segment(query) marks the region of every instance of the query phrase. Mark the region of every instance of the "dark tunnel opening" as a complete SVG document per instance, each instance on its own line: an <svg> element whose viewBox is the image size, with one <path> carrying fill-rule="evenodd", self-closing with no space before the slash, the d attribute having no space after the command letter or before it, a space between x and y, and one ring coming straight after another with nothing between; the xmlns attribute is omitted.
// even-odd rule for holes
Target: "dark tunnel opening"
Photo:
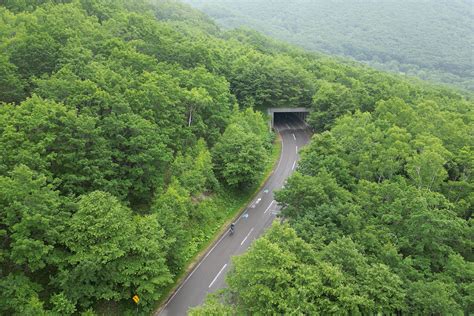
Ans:
<svg viewBox="0 0 474 316"><path fill-rule="evenodd" d="M302 129L306 128L305 121L308 113L304 112L273 112L273 127L279 129L283 128Z"/></svg>

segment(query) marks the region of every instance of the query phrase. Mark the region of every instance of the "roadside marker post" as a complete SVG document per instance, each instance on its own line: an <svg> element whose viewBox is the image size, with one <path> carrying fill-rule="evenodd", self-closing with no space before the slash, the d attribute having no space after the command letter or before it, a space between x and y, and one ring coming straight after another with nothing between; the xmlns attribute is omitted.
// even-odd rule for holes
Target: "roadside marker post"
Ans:
<svg viewBox="0 0 474 316"><path fill-rule="evenodd" d="M137 316L138 314L138 304L140 300L139 296L138 295L134 295L132 298L132 299L137 306L136 310Z"/></svg>

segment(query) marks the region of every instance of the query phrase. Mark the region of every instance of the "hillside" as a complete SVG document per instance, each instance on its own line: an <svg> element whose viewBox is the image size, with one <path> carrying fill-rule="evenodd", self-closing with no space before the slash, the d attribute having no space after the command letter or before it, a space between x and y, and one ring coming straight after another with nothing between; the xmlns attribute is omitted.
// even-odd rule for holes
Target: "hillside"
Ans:
<svg viewBox="0 0 474 316"><path fill-rule="evenodd" d="M300 171L277 196L288 222L281 228L275 228L247 254L237 259L229 281L231 297L195 312L209 314L207 308L254 314L285 313L300 304L302 313L352 310L359 313L458 314L472 309L472 156L473 98L446 87L433 86L292 47L252 31L223 31L203 14L175 1L116 0L7 0L0 7L0 242L0 315L75 315L151 313L196 255L234 215L271 164L272 142L276 136L268 130L263 110L271 106L312 108L308 122L317 134L303 154ZM130 299L136 294L141 298L138 306ZM348 258L355 260L348 267L343 261Z"/></svg>
<svg viewBox="0 0 474 316"><path fill-rule="evenodd" d="M473 60L474 40L474 14L472 0L442 1L413 1L409 0L397 1L360 1L356 0L344 1L310 0L284 1L252 0L184 0L210 15L224 28L249 27L271 36L308 49L352 58L369 64L377 68L419 77L423 79L452 84L465 89L474 90L474 65Z"/></svg>

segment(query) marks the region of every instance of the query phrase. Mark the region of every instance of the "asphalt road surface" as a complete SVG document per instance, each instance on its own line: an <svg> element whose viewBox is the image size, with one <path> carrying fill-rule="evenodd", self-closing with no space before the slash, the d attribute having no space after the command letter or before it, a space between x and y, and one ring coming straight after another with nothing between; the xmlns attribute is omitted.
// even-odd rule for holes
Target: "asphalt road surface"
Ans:
<svg viewBox="0 0 474 316"><path fill-rule="evenodd" d="M207 294L215 291L225 286L225 275L231 266L231 257L242 253L249 247L253 240L262 234L271 224L278 214L280 209L273 196L273 191L281 189L289 175L297 168L298 152L309 141L311 134L307 127L293 115L289 114L280 116L275 122L275 129L282 137L282 151L278 165L262 189L236 222L235 231L232 235L227 231L209 251L166 303L163 309L156 314L163 316L181 316L187 314L188 309L202 304Z"/></svg>

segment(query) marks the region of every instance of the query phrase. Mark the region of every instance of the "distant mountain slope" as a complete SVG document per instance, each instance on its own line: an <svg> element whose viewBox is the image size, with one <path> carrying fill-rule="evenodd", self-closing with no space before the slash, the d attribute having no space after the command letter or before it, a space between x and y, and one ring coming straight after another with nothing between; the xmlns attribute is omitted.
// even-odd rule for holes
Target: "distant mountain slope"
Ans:
<svg viewBox="0 0 474 316"><path fill-rule="evenodd" d="M401 0L366 1L354 0L343 1L323 0L184 0L212 16L220 25L229 28L247 26L283 40L314 50L351 57L382 69L414 75L424 79L453 84L474 91L473 49L474 45L474 2L470 0L438 1L432 0L423 1Z"/></svg>

